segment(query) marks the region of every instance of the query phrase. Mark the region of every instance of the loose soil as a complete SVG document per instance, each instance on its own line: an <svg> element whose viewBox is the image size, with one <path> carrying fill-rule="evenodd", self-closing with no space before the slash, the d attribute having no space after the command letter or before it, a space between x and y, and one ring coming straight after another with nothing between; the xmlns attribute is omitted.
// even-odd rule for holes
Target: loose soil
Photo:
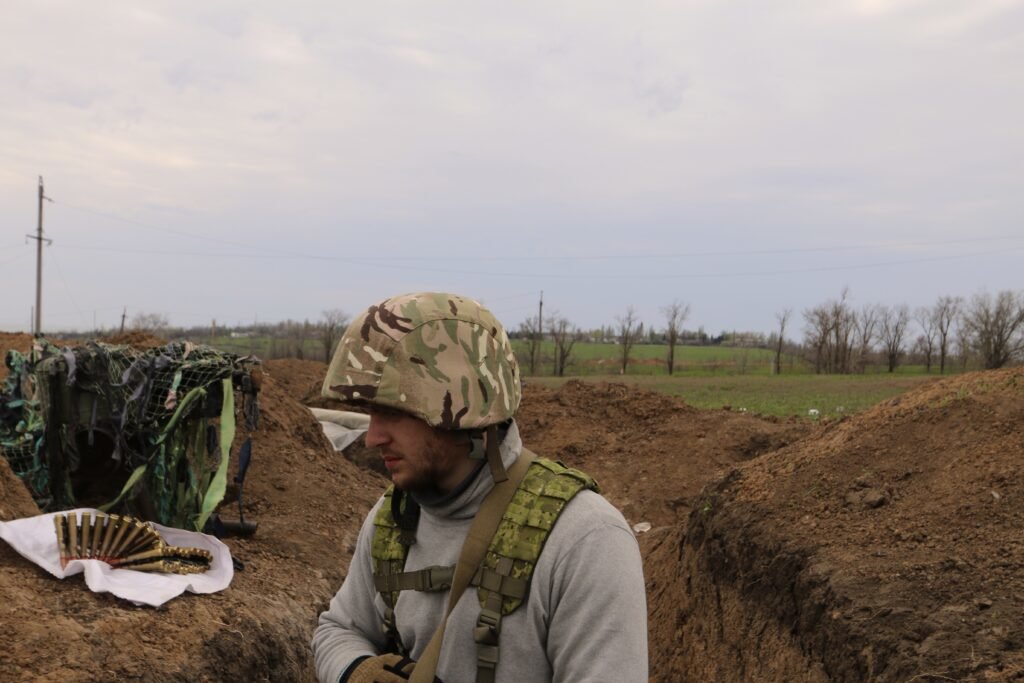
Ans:
<svg viewBox="0 0 1024 683"><path fill-rule="evenodd" d="M525 440L534 451L591 472L632 525L649 524L652 530L638 534L647 576L652 681L873 681L1024 680L1024 481L1024 368L938 380L852 417L828 424L772 419L727 410L701 411L678 399L617 384L568 383L555 391L527 384L518 420ZM80 576L58 581L0 544L0 638L0 680L313 681L307 643L317 618L344 576L362 518L385 487L387 480L354 461L373 462L374 454L359 442L342 454L334 453L303 403L315 403L325 364L292 360L267 362L261 399L262 423L254 435L253 463L245 484L246 519L260 522L254 538L225 540L244 567L227 591L209 596L184 595L155 610L87 591ZM0 519L39 514L23 486L0 459ZM27 349L26 335L0 335L0 346ZM237 518L231 489L221 514Z"/></svg>

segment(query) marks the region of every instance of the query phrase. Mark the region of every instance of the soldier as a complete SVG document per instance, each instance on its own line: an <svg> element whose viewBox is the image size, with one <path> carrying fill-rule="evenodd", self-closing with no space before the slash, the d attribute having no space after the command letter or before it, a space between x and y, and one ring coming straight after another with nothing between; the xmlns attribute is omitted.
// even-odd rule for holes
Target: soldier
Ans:
<svg viewBox="0 0 1024 683"><path fill-rule="evenodd" d="M521 399L520 373L504 328L490 312L472 299L445 293L420 293L393 297L371 307L351 324L339 343L324 380L323 395L366 407L371 416L366 445L379 448L393 484L370 512L361 529L347 577L320 619L311 643L318 677L322 683L467 682L612 681L646 683L648 676L645 590L637 541L621 514L599 494L592 478L524 449L513 417Z"/></svg>

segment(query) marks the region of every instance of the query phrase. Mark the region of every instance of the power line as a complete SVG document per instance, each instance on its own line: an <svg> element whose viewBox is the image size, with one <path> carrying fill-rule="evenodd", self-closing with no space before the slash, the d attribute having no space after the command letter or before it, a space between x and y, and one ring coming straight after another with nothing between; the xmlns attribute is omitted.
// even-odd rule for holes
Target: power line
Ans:
<svg viewBox="0 0 1024 683"><path fill-rule="evenodd" d="M598 273L507 272L484 270L468 270L411 266L406 264L392 264L338 256L295 255L281 254L268 255L227 252L194 252L163 250L144 250L74 245L65 244L63 248L95 251L173 256L211 257L220 259L234 258L274 260L309 260L345 263L351 265L393 270L438 273L450 275L464 275L524 278L615 280L660 280L778 275L847 270L859 270L884 267L959 260L1024 251L1024 247L981 252L963 253L953 255L855 264L767 270L719 271L709 273L675 272L668 274ZM462 260L476 260L467 257Z"/></svg>
<svg viewBox="0 0 1024 683"><path fill-rule="evenodd" d="M841 251L883 249L892 250L982 243L1000 241L1015 241L1024 240L1024 234L1005 234L990 236L908 242L879 242L810 247L787 247L767 249L693 251L625 254L617 252L605 255L539 255L457 256L431 255L431 260L438 261L455 260L492 261L593 261L641 259L668 259L717 256L748 256L830 252ZM226 240L173 228L162 227L116 214L60 202L60 206L112 219L121 222L140 226L156 232L180 235L201 241L252 250L253 244ZM337 257L274 249L254 251L250 256L286 256L319 260L342 259ZM386 262L423 260L423 256L405 256L391 254L384 256L360 256L360 262ZM179 251L166 253L182 255Z"/></svg>
<svg viewBox="0 0 1024 683"><path fill-rule="evenodd" d="M76 301L72 290L63 274L55 254L51 254L51 259L60 279L63 284L69 299L82 320L88 322L81 308Z"/></svg>

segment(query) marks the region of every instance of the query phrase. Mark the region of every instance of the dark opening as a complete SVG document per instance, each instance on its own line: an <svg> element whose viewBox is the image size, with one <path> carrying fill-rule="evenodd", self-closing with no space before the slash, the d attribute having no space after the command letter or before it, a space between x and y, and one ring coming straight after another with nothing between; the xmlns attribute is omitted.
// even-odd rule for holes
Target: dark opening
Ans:
<svg viewBox="0 0 1024 683"><path fill-rule="evenodd" d="M77 505L83 507L97 507L113 500L120 492L128 478L129 472L113 459L114 442L111 436L104 432L96 430L92 432L92 445L89 444L89 430L78 430L75 436L76 449L79 455L79 463L77 469L70 474L71 483Z"/></svg>

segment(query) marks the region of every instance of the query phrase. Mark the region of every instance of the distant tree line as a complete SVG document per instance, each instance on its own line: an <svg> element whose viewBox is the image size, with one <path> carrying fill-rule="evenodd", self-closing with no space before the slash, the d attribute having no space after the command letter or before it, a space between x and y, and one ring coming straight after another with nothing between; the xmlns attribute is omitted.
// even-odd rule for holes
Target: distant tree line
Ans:
<svg viewBox="0 0 1024 683"><path fill-rule="evenodd" d="M805 321L803 344L805 357L817 373L862 373L870 365L881 363L892 373L908 356L918 359L930 373L935 367L941 375L955 364L961 371L970 367L994 369L1024 360L1024 293L1005 290L993 295L983 291L966 300L961 297L945 295L938 297L934 304L911 309L906 305L866 304L856 309L851 303L848 290L844 289L839 296L802 312Z"/></svg>
<svg viewBox="0 0 1024 683"><path fill-rule="evenodd" d="M1004 290L994 295L982 291L969 298L947 295L939 296L933 304L912 309L905 304L872 303L854 306L848 287L836 297L802 311L802 338L795 340L786 336L794 322L791 308L776 313L777 328L769 334L749 331L723 331L713 336L700 327L688 329L683 326L690 313L690 304L677 299L661 307L662 325L645 325L631 305L613 323L585 330L556 310L541 319L531 316L508 333L522 345L520 363L527 375L551 374L564 377L576 361L574 351L579 342L617 345L618 372L628 374L636 344L665 346L664 369L669 376L677 371L676 348L682 345L771 349L774 374L798 363L817 374L863 373L869 370L893 372L906 363L920 364L928 373L977 368L994 369L1024 361L1024 292ZM123 330L56 333L61 338L110 335L119 331L141 331L166 338L215 341L228 350L246 349L270 359L287 357L328 361L350 318L343 310L329 309L317 321L295 320L218 329L214 322L209 327L175 328L162 313L138 313L125 323Z"/></svg>
<svg viewBox="0 0 1024 683"><path fill-rule="evenodd" d="M93 330L86 333L72 331L52 333L54 337L64 339L89 338L115 338L126 333L142 333L169 340L187 339L215 344L227 351L257 354L266 359L290 358L329 361L336 346L351 317L341 309L323 310L319 321L291 320L220 327L213 321L207 326L180 327L171 325L167 316L161 313L141 312L125 319L123 326L111 329Z"/></svg>
<svg viewBox="0 0 1024 683"><path fill-rule="evenodd" d="M580 328L556 311L541 321L536 315L524 321L509 335L522 341L526 349L523 363L528 374L537 375L549 366L553 375L562 376L573 362L573 347L579 342L619 344L619 373L627 374L635 344L665 344L665 369L670 376L675 370L675 350L678 345L712 345L772 349L774 373L782 373L784 357L799 358L816 373L864 373L870 368L893 372L908 360L923 365L927 373L974 368L993 369L1024 361L1024 292L1001 291L994 295L982 291L967 300L959 296L941 295L934 304L911 309L906 305L867 304L854 308L848 288L840 296L803 311L803 337L799 342L786 339L787 328L792 324L792 309L784 309L775 316L779 327L769 335L747 331L722 332L717 336L708 335L702 327L692 331L681 327L691 311L688 303L677 300L661 308L665 325L644 327L632 305L611 324L591 329ZM544 340L554 344L553 358L543 358L541 352Z"/></svg>

